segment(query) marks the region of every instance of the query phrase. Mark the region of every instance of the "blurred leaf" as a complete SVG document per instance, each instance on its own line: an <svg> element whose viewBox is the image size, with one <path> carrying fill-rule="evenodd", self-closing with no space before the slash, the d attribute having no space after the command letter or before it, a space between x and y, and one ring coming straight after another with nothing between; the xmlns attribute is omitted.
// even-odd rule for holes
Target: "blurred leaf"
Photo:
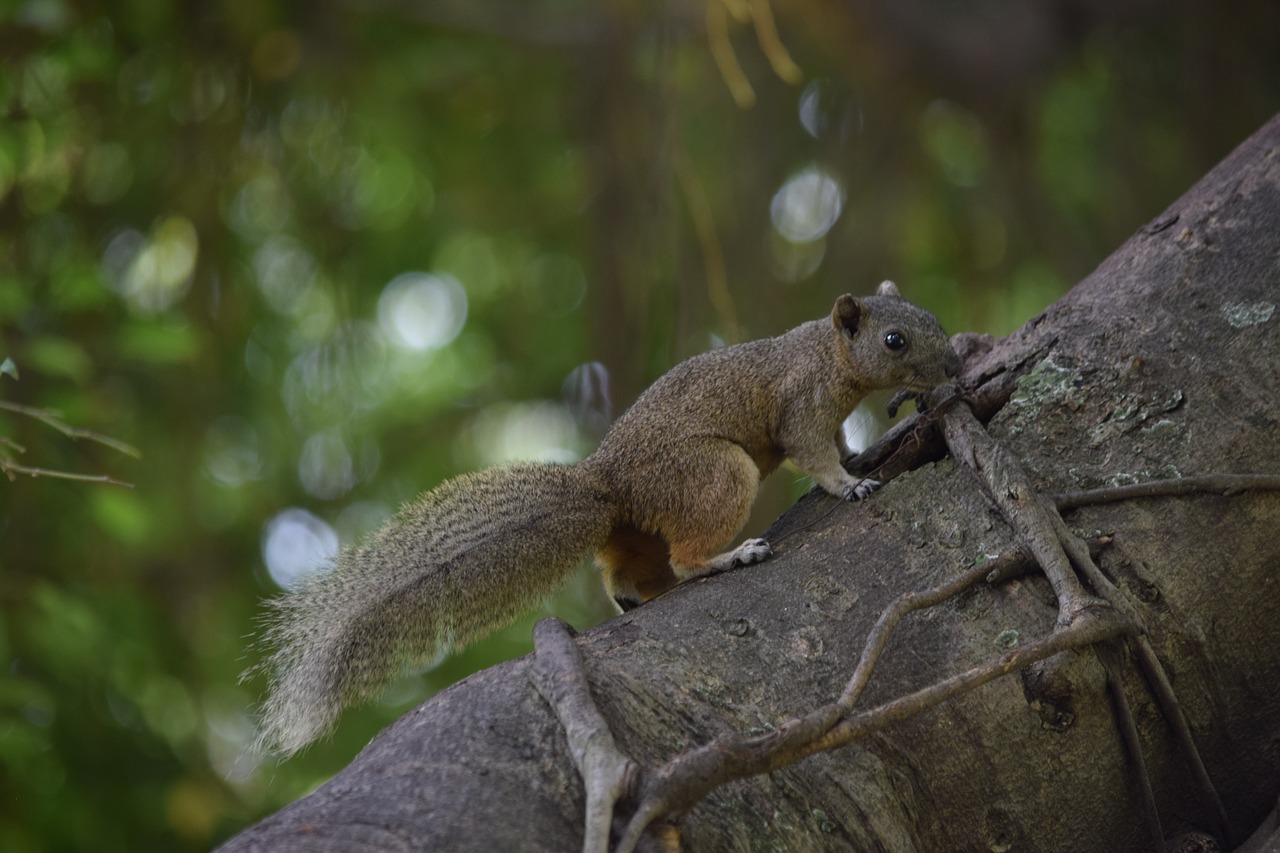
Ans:
<svg viewBox="0 0 1280 853"><path fill-rule="evenodd" d="M92 507L94 517L98 524L115 539L124 545L137 546L146 542L152 531L152 517L146 505L136 492L113 489L97 489L92 492Z"/></svg>
<svg viewBox="0 0 1280 853"><path fill-rule="evenodd" d="M190 325L180 320L160 320L153 322L139 321L131 322L120 329L117 340L120 354L124 357L157 364L178 364L191 361L199 353L200 344L197 336Z"/></svg>
<svg viewBox="0 0 1280 853"><path fill-rule="evenodd" d="M97 669L97 655L104 651L101 642L104 630L99 616L88 599L46 581L37 585L31 596L31 618L26 622L29 652L39 652L42 659L55 666L59 676L64 679L78 680L89 669Z"/></svg>
<svg viewBox="0 0 1280 853"><path fill-rule="evenodd" d="M67 339L51 336L42 336L31 341L26 350L25 359L36 372L51 376L59 376L82 382L90 376L93 366L90 356L80 345Z"/></svg>
<svg viewBox="0 0 1280 853"><path fill-rule="evenodd" d="M22 283L14 277L7 276L0 272L0 321L10 322L29 308L30 304L30 299ZM0 252L4 245L0 244ZM0 242L4 238L0 236Z"/></svg>
<svg viewBox="0 0 1280 853"><path fill-rule="evenodd" d="M7 357L0 364L0 375L8 375L16 380L20 378L18 368L11 358Z"/></svg>

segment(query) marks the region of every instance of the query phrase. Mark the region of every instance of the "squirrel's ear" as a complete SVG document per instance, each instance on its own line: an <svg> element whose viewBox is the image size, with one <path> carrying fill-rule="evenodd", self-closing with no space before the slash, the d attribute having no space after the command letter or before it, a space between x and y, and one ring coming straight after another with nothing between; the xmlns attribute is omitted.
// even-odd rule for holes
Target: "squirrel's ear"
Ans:
<svg viewBox="0 0 1280 853"><path fill-rule="evenodd" d="M839 332L851 338L856 333L863 310L861 303L851 295L846 294L839 297L836 301L831 316L833 327Z"/></svg>
<svg viewBox="0 0 1280 853"><path fill-rule="evenodd" d="M890 280L885 280L877 288L876 294L880 296L885 296L901 298L901 295L895 283Z"/></svg>

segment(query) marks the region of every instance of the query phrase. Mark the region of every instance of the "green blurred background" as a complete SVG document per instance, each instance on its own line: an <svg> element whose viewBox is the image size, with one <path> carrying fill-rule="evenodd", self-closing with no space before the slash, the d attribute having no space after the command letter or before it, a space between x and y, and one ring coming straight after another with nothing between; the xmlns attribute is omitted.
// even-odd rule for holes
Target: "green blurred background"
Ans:
<svg viewBox="0 0 1280 853"><path fill-rule="evenodd" d="M203 850L329 778L385 723L461 675L526 652L532 619L552 610L583 628L610 614L589 569L530 619L397 684L381 702L348 714L334 738L283 764L246 755L260 680L238 685L262 598L383 518L399 503L453 473L516 458L578 459L642 387L678 360L720 343L774 334L827 311L835 295L892 278L952 329L1008 333L1042 310L1280 108L1280 5L1264 2L812 0L661 3L344 0L323 3L6 0L0 10L0 362L0 402L59 411L63 421L136 446L140 459L88 439L73 440L28 412L0 410L0 460L15 465L129 481L135 488L12 472L0 493L0 850ZM758 530L805 486L785 469L770 488L752 529ZM879 429L869 410L856 424Z"/></svg>

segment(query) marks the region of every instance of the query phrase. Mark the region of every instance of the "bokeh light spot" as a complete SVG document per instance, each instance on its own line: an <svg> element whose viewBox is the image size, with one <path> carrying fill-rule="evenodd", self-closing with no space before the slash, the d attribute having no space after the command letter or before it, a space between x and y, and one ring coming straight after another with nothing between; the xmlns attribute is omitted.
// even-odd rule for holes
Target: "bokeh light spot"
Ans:
<svg viewBox="0 0 1280 853"><path fill-rule="evenodd" d="M272 236L258 248L253 257L253 267L260 290L273 309L285 316L298 316L306 310L311 292L315 286L317 263L313 255L294 238L282 235Z"/></svg>
<svg viewBox="0 0 1280 853"><path fill-rule="evenodd" d="M411 272L396 276L386 287L378 301L378 317L380 326L389 339L405 348L415 350L429 350L444 347L455 339L465 324L468 304L466 291L452 275Z"/></svg>
<svg viewBox="0 0 1280 853"><path fill-rule="evenodd" d="M583 440L572 412L565 406L546 401L495 404L482 410L462 435L461 444L465 458L463 462L466 467L483 467L527 460L567 463L577 462L581 457Z"/></svg>
<svg viewBox="0 0 1280 853"><path fill-rule="evenodd" d="M215 422L205 435L205 468L214 479L225 486L235 488L262 477L263 459L258 434L252 425L241 417L225 416Z"/></svg>
<svg viewBox="0 0 1280 853"><path fill-rule="evenodd" d="M186 217L170 216L160 221L147 238L135 231L128 229L117 234L109 243L103 257L103 270L109 284L134 310L144 313L159 313L169 308L185 295L190 285L198 254L198 237L194 226Z"/></svg>
<svg viewBox="0 0 1280 853"><path fill-rule="evenodd" d="M840 216L845 200L845 190L832 175L818 166L810 166L787 180L774 196L771 203L771 217L775 229L787 240L798 243L812 242L821 238L830 230Z"/></svg>
<svg viewBox="0 0 1280 853"><path fill-rule="evenodd" d="M329 429L314 434L304 443L298 464L299 479L306 492L315 497L328 500L340 497L349 491L356 483L356 466L350 450L339 430Z"/></svg>
<svg viewBox="0 0 1280 853"><path fill-rule="evenodd" d="M305 577L326 567L338 552L339 540L333 528L314 514L299 508L290 508L275 515L265 525L261 548L265 565L273 580L283 589L292 589Z"/></svg>

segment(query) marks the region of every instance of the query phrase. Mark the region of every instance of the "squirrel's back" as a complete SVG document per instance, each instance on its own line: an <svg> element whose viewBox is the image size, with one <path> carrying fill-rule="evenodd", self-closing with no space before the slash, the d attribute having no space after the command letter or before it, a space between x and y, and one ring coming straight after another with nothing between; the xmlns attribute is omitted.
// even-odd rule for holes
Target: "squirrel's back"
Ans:
<svg viewBox="0 0 1280 853"><path fill-rule="evenodd" d="M611 427L591 459L604 468L633 469L644 464L643 459L662 456L663 443L703 435L738 443L756 462L763 478L783 460L774 441L782 411L779 405L791 376L798 373L807 377L821 375L810 366L818 362L829 371L833 364L830 354L825 351L830 325L826 320L811 321L778 336L729 345L698 354L676 365L647 388Z"/></svg>

